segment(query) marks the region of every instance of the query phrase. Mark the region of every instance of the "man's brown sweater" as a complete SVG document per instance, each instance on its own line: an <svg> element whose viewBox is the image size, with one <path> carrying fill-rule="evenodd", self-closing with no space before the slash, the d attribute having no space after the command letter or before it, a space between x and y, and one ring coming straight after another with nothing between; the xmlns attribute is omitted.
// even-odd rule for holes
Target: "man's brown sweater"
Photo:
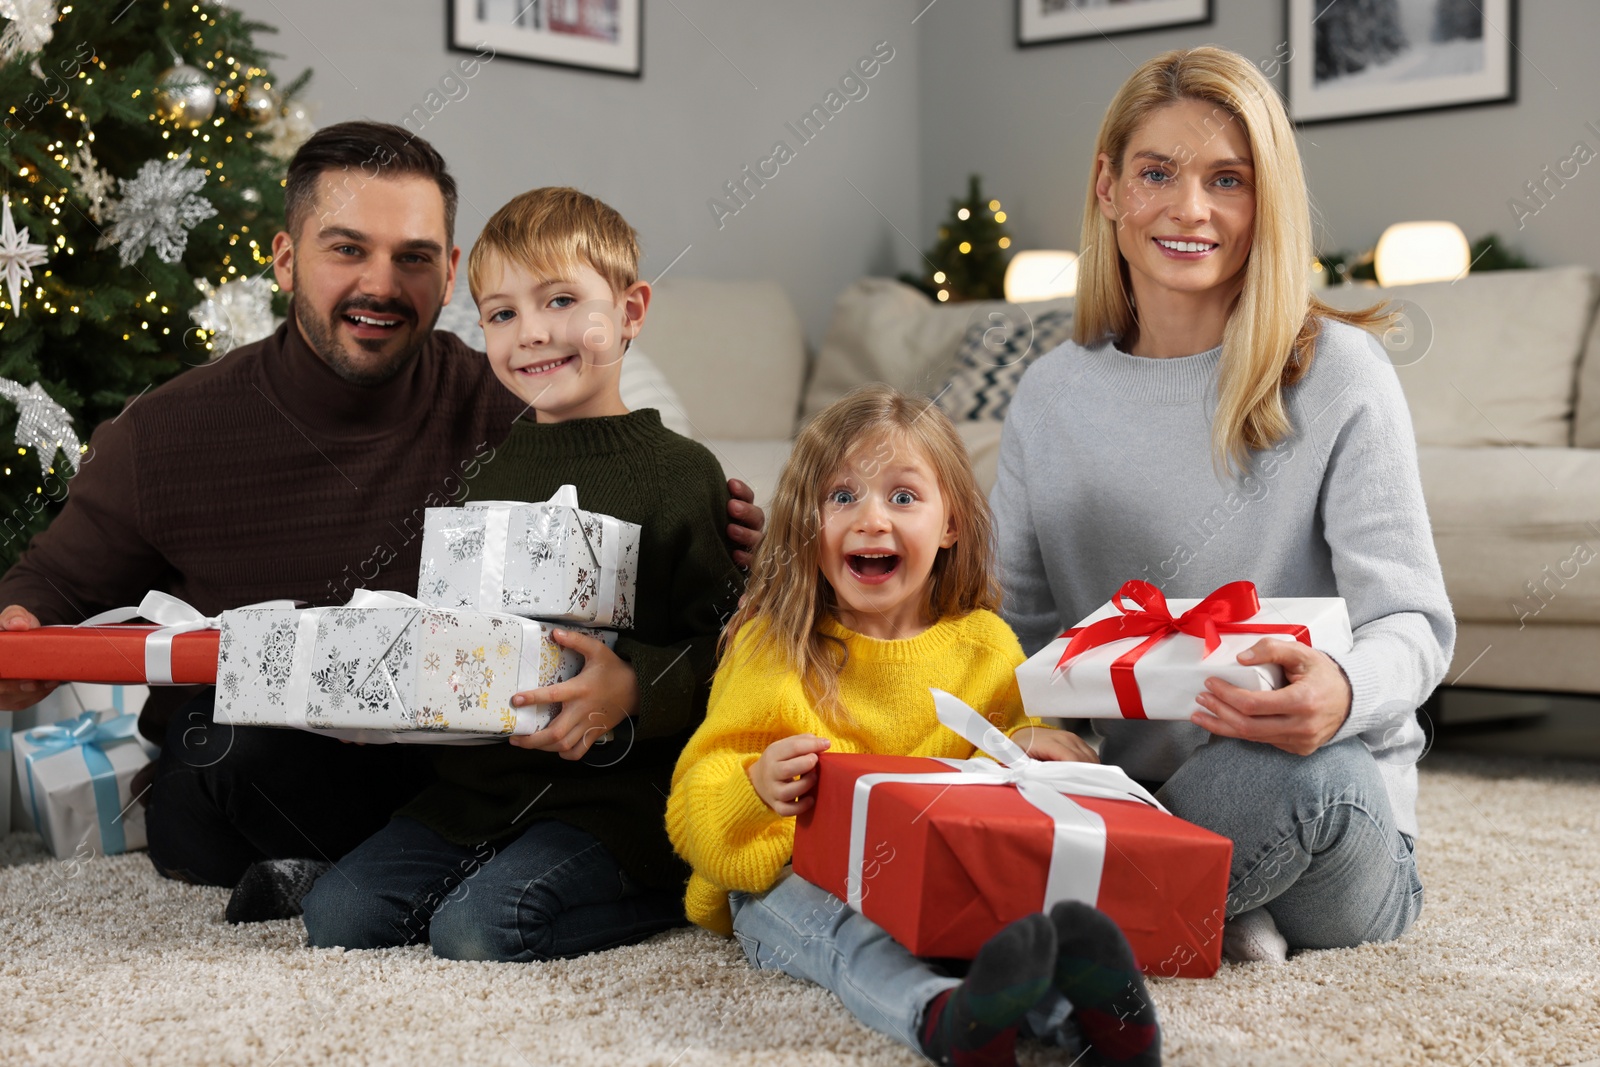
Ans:
<svg viewBox="0 0 1600 1067"><path fill-rule="evenodd" d="M165 590L209 614L262 599L289 598L321 605L344 602L360 586L415 593L425 508L452 503L491 459L524 406L495 380L486 359L449 333L433 332L412 364L389 382L368 388L343 381L309 348L291 320L270 336L132 399L118 417L96 427L62 512L0 580L0 605L20 604L48 623L73 623L110 607L134 604L150 589ZM156 738L179 693L158 691L148 706L141 730Z"/></svg>

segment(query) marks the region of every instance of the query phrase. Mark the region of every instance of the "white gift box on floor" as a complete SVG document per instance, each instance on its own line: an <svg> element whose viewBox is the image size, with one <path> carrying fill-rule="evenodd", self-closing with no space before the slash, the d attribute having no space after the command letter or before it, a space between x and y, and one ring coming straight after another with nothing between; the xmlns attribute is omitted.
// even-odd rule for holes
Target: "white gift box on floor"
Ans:
<svg viewBox="0 0 1600 1067"><path fill-rule="evenodd" d="M1236 657L1265 637L1301 642L1331 654L1350 650L1353 634L1343 598L1258 598L1250 582L1231 582L1204 599L1166 599L1149 583L1129 582L1115 598L1016 668L1023 708L1034 716L1186 720L1199 708L1194 699L1215 676L1242 688L1260 691L1283 687L1286 677L1277 664L1242 665ZM1085 648L1061 665L1071 643L1081 632ZM1205 620L1210 618L1216 644L1208 654ZM1116 636L1124 629L1133 636Z"/></svg>
<svg viewBox="0 0 1600 1067"><path fill-rule="evenodd" d="M24 808L53 854L63 860L85 848L103 856L146 847L144 808L131 794L131 779L149 760L136 732L137 715L101 718L101 713L87 712L77 718L16 732L12 737L13 768Z"/></svg>
<svg viewBox="0 0 1600 1067"><path fill-rule="evenodd" d="M638 563L640 526L579 509L575 487L566 485L547 502L484 501L453 508L427 508L417 597L429 606L472 609L620 629L631 629Z"/></svg>
<svg viewBox="0 0 1600 1067"><path fill-rule="evenodd" d="M222 613L216 707L216 720L237 725L287 726L323 731L351 740L439 743L534 733L547 724L559 708L554 703L513 707L509 700L516 693L570 678L581 669L584 657L553 642L553 625L512 616L431 608L403 594L359 590L348 606L306 609L246 608ZM576 627L562 627L612 642L616 635Z"/></svg>

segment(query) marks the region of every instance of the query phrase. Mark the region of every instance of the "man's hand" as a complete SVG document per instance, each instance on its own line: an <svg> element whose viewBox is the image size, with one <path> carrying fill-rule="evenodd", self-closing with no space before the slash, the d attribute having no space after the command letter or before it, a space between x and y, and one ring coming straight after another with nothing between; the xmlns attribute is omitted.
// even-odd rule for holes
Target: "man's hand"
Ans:
<svg viewBox="0 0 1600 1067"><path fill-rule="evenodd" d="M578 760L598 741L639 708L639 685L632 667L597 638L557 628L551 635L557 644L581 653L586 661L581 671L571 679L513 695L512 706L559 702L562 707L550 724L533 734L510 737L510 743L519 747L557 752L563 759Z"/></svg>
<svg viewBox="0 0 1600 1067"><path fill-rule="evenodd" d="M757 794L768 807L781 817L797 815L812 807L816 798L808 794L816 782L815 768L820 754L832 744L830 740L813 735L801 734L781 739L768 746L761 757L747 768L747 773Z"/></svg>
<svg viewBox="0 0 1600 1067"><path fill-rule="evenodd" d="M1062 761L1096 763L1100 762L1096 753L1084 740L1074 733L1053 728L1025 727L1012 735L1011 740L1025 751L1031 758L1047 761Z"/></svg>
<svg viewBox="0 0 1600 1067"><path fill-rule="evenodd" d="M30 707L40 701L59 685L59 681L23 680L0 680L0 711L18 711ZM31 612L19 605L10 605L0 612L0 630L11 631L24 631L38 628L41 624Z"/></svg>
<svg viewBox="0 0 1600 1067"><path fill-rule="evenodd" d="M766 517L763 510L754 504L754 491L749 485L738 479L729 479L728 486L731 497L728 504L728 514L731 521L727 528L727 536L736 547L732 554L733 561L744 570L749 568L754 552L761 540Z"/></svg>
<svg viewBox="0 0 1600 1067"><path fill-rule="evenodd" d="M1276 663L1283 667L1288 683L1284 688L1263 692L1246 690L1214 677L1206 680L1206 691L1195 698L1203 709L1192 714L1191 721L1216 735L1266 743L1295 755L1308 756L1333 738L1348 717L1352 699L1350 684L1339 665L1326 654L1298 642L1265 638L1237 656L1240 664L1253 665Z"/></svg>

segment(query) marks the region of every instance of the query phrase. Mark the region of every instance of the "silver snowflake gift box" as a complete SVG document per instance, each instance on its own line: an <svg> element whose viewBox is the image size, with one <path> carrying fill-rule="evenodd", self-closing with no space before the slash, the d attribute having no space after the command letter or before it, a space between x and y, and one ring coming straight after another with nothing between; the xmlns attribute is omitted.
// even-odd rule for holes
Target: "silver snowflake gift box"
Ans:
<svg viewBox="0 0 1600 1067"><path fill-rule="evenodd" d="M570 678L581 669L584 657L553 642L550 625L510 615L436 609L399 593L358 590L348 606L317 608L243 608L222 613L217 674L217 719L231 724L296 727L327 732L348 740L435 743L481 740L532 733L549 724L559 704L511 706L513 694ZM613 634L571 627L611 643Z"/></svg>
<svg viewBox="0 0 1600 1067"><path fill-rule="evenodd" d="M624 630L631 628L637 578L640 526L579 509L576 488L565 484L548 502L536 503L505 501L474 502L462 507L426 509L418 598L429 605L445 608L466 608Z"/></svg>

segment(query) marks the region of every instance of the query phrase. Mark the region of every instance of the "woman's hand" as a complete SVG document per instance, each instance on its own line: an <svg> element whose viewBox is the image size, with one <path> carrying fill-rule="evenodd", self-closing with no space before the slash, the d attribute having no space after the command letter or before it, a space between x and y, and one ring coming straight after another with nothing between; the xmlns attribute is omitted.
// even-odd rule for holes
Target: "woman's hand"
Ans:
<svg viewBox="0 0 1600 1067"><path fill-rule="evenodd" d="M1096 763L1100 762L1097 755L1089 745L1074 733L1058 729L1029 726L1018 730L1011 736L1011 740L1025 751L1031 758L1047 761L1062 761Z"/></svg>
<svg viewBox="0 0 1600 1067"><path fill-rule="evenodd" d="M807 795L816 783L815 769L820 754L832 744L828 739L808 734L800 734L781 739L768 746L759 759L747 768L747 773L757 794L768 807L781 817L797 815L814 805L815 797Z"/></svg>
<svg viewBox="0 0 1600 1067"><path fill-rule="evenodd" d="M582 670L571 679L513 695L512 706L560 702L561 710L545 728L532 734L510 737L510 743L518 747L557 752L563 759L580 760L594 744L639 709L639 685L633 668L602 642L587 635L557 628L551 634L557 645L577 651L586 658Z"/></svg>
<svg viewBox="0 0 1600 1067"><path fill-rule="evenodd" d="M1331 740L1343 725L1351 708L1352 694L1348 679L1335 661L1325 653L1297 642L1266 638L1239 654L1238 661L1244 665L1280 664L1289 683L1283 688L1266 692L1246 690L1214 677L1206 680L1206 691L1195 698L1203 709L1192 714L1191 721L1216 735L1266 743L1296 755L1309 755Z"/></svg>

